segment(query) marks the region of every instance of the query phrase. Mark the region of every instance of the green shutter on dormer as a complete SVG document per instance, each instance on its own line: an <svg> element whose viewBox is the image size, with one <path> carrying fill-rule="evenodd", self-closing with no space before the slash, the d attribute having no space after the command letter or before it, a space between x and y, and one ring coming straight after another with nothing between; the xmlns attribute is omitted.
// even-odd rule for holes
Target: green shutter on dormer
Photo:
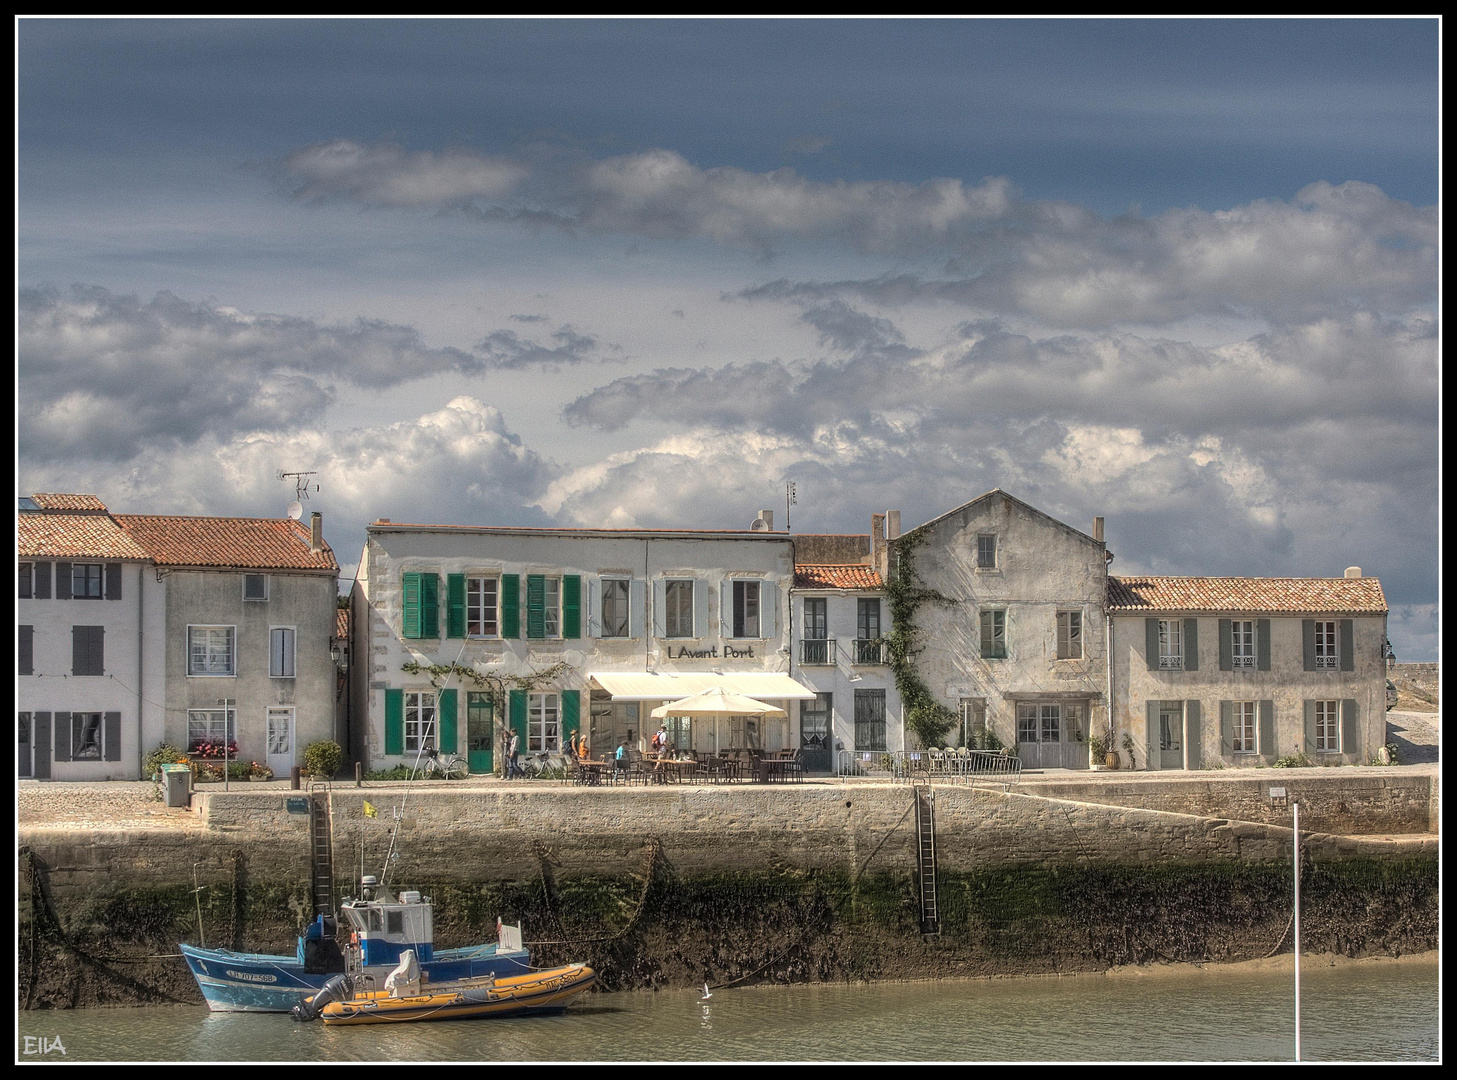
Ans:
<svg viewBox="0 0 1457 1080"><path fill-rule="evenodd" d="M501 636L506 639L518 639L520 635L519 602L519 574L502 574L501 579Z"/></svg>
<svg viewBox="0 0 1457 1080"><path fill-rule="evenodd" d="M526 638L531 639L545 639L544 584L544 575L527 575L527 615Z"/></svg>
<svg viewBox="0 0 1457 1080"><path fill-rule="evenodd" d="M409 639L417 639L421 637L421 574L414 572L402 574L402 637Z"/></svg>
<svg viewBox="0 0 1457 1080"><path fill-rule="evenodd" d="M562 637L569 639L577 639L581 637L581 575L563 575L562 580Z"/></svg>
<svg viewBox="0 0 1457 1080"><path fill-rule="evenodd" d="M465 574L450 574L447 578L447 638L465 638Z"/></svg>
<svg viewBox="0 0 1457 1080"><path fill-rule="evenodd" d="M421 637L430 639L439 638L439 575L433 574L420 574L421 584Z"/></svg>

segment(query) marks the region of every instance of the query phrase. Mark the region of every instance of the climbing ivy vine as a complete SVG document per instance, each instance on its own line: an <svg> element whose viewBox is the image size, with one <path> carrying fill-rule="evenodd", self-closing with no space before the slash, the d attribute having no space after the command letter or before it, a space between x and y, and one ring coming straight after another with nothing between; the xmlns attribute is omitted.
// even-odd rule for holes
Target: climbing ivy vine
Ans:
<svg viewBox="0 0 1457 1080"><path fill-rule="evenodd" d="M896 557L889 570L886 592L889 601L892 628L887 640L888 658L904 708L906 728L925 746L939 745L943 737L957 721L957 714L934 697L915 664L915 656L923 649L920 640L923 631L914 623L917 610L927 602L948 604L953 602L941 594L922 585L916 575L914 567L914 552L927 540L924 533L913 530L898 539L895 550Z"/></svg>
<svg viewBox="0 0 1457 1080"><path fill-rule="evenodd" d="M408 661L402 665L402 670L410 674L427 673L433 687L439 688L452 677L458 678L462 684L468 682L490 694L496 717L504 717L505 713L508 689L536 690L554 683L573 668L562 660L545 668L519 675L485 673L471 666L456 663L425 665L415 661Z"/></svg>

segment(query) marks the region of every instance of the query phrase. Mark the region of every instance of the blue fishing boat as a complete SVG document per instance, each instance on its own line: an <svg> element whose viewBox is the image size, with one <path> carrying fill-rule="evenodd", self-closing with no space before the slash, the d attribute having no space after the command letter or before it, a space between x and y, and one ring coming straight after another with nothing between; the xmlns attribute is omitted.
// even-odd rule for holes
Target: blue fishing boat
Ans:
<svg viewBox="0 0 1457 1080"><path fill-rule="evenodd" d="M384 981L406 951L412 951L430 982L439 983L479 978L511 977L530 974L529 953L522 945L519 927L504 926L498 919L496 942L458 948L435 949L433 943L433 910L429 898L415 891L403 891L396 897L378 886L375 877L363 878L363 898L342 903L339 918L319 915L299 940L296 955L250 953L181 944L180 949L211 1010L286 1012L321 990L330 979L346 971L345 945L354 945L361 975Z"/></svg>

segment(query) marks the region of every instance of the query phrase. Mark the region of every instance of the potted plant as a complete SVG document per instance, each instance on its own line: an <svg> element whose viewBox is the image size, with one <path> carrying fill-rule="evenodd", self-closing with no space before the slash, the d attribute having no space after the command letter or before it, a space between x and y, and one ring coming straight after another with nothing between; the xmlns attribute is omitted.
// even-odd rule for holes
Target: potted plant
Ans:
<svg viewBox="0 0 1457 1080"><path fill-rule="evenodd" d="M1122 738L1122 745L1129 758L1130 764L1130 769L1136 769L1135 745L1130 732L1124 731Z"/></svg>
<svg viewBox="0 0 1457 1080"><path fill-rule="evenodd" d="M1094 734L1089 736L1088 742L1089 746L1091 768L1095 771L1100 771L1107 768L1107 744L1102 736Z"/></svg>
<svg viewBox="0 0 1457 1080"><path fill-rule="evenodd" d="M271 768L267 764L254 761L249 764L248 780L256 782L263 782L273 779L274 774Z"/></svg>
<svg viewBox="0 0 1457 1080"><path fill-rule="evenodd" d="M322 740L310 744L303 749L304 768L312 777L326 780L332 778L339 768L342 761L343 752L341 747L331 740Z"/></svg>

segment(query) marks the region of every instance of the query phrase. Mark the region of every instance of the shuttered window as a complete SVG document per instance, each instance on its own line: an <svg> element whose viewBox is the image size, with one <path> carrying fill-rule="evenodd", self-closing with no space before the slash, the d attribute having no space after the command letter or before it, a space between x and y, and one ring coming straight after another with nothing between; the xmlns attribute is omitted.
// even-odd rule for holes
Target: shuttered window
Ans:
<svg viewBox="0 0 1457 1080"><path fill-rule="evenodd" d="M295 678L295 652L296 630L290 627L272 627L270 631L270 676L274 678Z"/></svg>
<svg viewBox="0 0 1457 1080"><path fill-rule="evenodd" d="M73 654L72 676L100 676L104 674L104 626L72 626Z"/></svg>

